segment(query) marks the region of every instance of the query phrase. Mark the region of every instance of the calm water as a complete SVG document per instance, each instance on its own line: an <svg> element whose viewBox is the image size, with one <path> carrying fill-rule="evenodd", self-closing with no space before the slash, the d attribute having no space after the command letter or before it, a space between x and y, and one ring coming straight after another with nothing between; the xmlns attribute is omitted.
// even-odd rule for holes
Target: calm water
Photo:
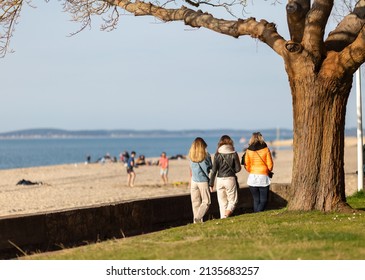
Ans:
<svg viewBox="0 0 365 280"><path fill-rule="evenodd" d="M163 150L170 156L181 154L185 155L187 154L191 144L195 137L184 137L166 138L128 138L118 139L114 138L96 139L29 139L7 140L0 140L0 169L9 169L27 167L52 165L84 162L87 155L91 155L91 162L95 161L107 153L118 158L120 153L126 150L129 152L135 150L138 156L143 154L147 157L158 157ZM219 137L206 137L204 138L208 145L208 151L214 154ZM233 138L237 152L243 150L243 144L239 143L239 138Z"/></svg>

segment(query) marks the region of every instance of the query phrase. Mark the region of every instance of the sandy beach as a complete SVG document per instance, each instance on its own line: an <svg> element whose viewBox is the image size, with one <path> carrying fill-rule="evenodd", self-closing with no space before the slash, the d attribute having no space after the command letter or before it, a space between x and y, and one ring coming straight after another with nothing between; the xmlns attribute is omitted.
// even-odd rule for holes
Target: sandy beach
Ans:
<svg viewBox="0 0 365 280"><path fill-rule="evenodd" d="M126 170L122 163L90 164L79 163L63 165L5 170L0 170L0 217L64 210L79 207L85 207L93 205L148 198L185 194L189 194L189 160L170 160L169 177L169 184L164 186L160 178L158 166L140 166L135 169L137 175L134 188L128 187ZM356 138L347 138L345 152L345 166L346 194L349 195L357 191L357 155ZM292 160L293 154L291 149L278 150L274 165L275 175L271 183L290 183L291 179ZM243 169L238 175L241 188L246 186L247 172ZM15 185L22 179L44 183L40 185Z"/></svg>

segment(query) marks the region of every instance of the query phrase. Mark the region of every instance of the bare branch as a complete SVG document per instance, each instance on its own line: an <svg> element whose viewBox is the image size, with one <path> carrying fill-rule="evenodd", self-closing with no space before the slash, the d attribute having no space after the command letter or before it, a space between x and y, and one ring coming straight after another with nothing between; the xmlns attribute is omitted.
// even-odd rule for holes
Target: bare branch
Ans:
<svg viewBox="0 0 365 280"><path fill-rule="evenodd" d="M344 49L341 53L340 60L343 64L344 65L346 65L348 69L352 70L351 74L355 73L355 72L365 61L365 54L364 50L365 42L365 27L363 24L363 26L357 37L353 42L353 43ZM352 59L347 59L350 57Z"/></svg>
<svg viewBox="0 0 365 280"><path fill-rule="evenodd" d="M322 71L322 75L330 76L334 78L336 77L340 79L341 78L340 74L346 73L346 76L352 78L352 76L356 71L365 61L365 54L364 50L365 42L365 27L363 27L361 31L351 45L350 45L345 48L340 52L336 52L332 51L327 54L328 59L325 60L322 67L326 71Z"/></svg>
<svg viewBox="0 0 365 280"><path fill-rule="evenodd" d="M272 48L279 54L282 55L285 45L285 41L277 32L275 24L262 20L258 22L253 17L245 20L239 19L234 21L214 18L211 14L200 11L194 11L183 6L178 9L169 9L157 6L150 3L140 2L131 2L127 0L105 0L111 5L115 5L137 16L153 16L165 22L176 21L182 21L187 25L197 28L203 27L219 33L227 35L236 38L246 35L256 38L265 43Z"/></svg>
<svg viewBox="0 0 365 280"><path fill-rule="evenodd" d="M71 33L72 36L82 31L87 27L91 27L91 17L94 15L101 15L106 14L110 11L112 11L107 20L103 18L105 23L102 27L103 30L111 30L115 29L118 22L119 17L119 13L115 11L115 7L112 6L108 1L90 0L82 0L84 1L76 0L66 0L63 4L63 10L70 13L73 21L81 23L81 27L76 31Z"/></svg>
<svg viewBox="0 0 365 280"><path fill-rule="evenodd" d="M200 5L200 3L199 2L195 2L190 0L185 0L185 2L195 7L199 7Z"/></svg>
<svg viewBox="0 0 365 280"><path fill-rule="evenodd" d="M320 63L325 54L324 43L324 35L326 26L333 7L333 0L314 0L313 4L310 10L307 15L306 20L303 39L303 45L306 50L310 53L315 64Z"/></svg>
<svg viewBox="0 0 365 280"><path fill-rule="evenodd" d="M306 16L309 10L310 6L310 0L289 0L287 5L286 6L287 16L287 20L291 39L293 42L300 43L302 40L303 35L304 31L305 23Z"/></svg>
<svg viewBox="0 0 365 280"><path fill-rule="evenodd" d="M105 23L101 26L101 30L106 31L111 31L115 29L118 23L120 15L118 10L117 7L114 7L112 12L109 16L108 14L108 18L103 18L104 22Z"/></svg>
<svg viewBox="0 0 365 280"><path fill-rule="evenodd" d="M10 43L10 39L11 39L15 30L15 25L17 24L23 4L23 0L14 0L10 1L4 1L0 2L0 57L4 57L10 51L9 47Z"/></svg>
<svg viewBox="0 0 365 280"><path fill-rule="evenodd" d="M343 19L338 25L335 30L330 33L325 43L327 50L331 51L331 50L339 52L352 43L357 37L360 31L362 30L365 23L365 0L362 0L357 3L352 13L343 18Z"/></svg>
<svg viewBox="0 0 365 280"><path fill-rule="evenodd" d="M336 3L334 6L334 11L333 9L332 15L335 21L338 23L344 18L344 15L346 15L352 12L356 3L354 3L354 0L343 0L339 2L341 3Z"/></svg>
<svg viewBox="0 0 365 280"><path fill-rule="evenodd" d="M191 0L182 0L189 4L195 7L200 7L201 5L205 5L213 7L232 7L238 5L245 7L247 6L247 1L245 0L231 0L231 2L222 2L218 1L216 4L211 2L210 0L206 1L202 1L198 0L199 1Z"/></svg>
<svg viewBox="0 0 365 280"><path fill-rule="evenodd" d="M280 53L278 46L281 44L276 44L276 40L285 42L282 37L278 34L274 24L263 21L257 23L255 19L245 20L240 19L232 21L214 18L213 16L200 10L196 11L183 7L174 10L167 8L168 4L175 0L164 0L162 6L157 6L150 3L146 3L136 0L133 2L126 0L60 0L63 6L63 10L71 14L71 20L81 23L80 27L74 32L70 34L72 36L82 31L88 27L91 28L92 16L102 16L103 23L101 27L102 30L110 31L116 28L120 17L119 7L137 16L150 15L165 21L184 21L186 25L199 28L204 27L223 34L237 38L244 35L249 35L255 38L258 38L273 48ZM0 56L4 56L9 50L9 43L18 20L23 2L29 4L31 0L5 0L0 3L0 7L2 10L0 21L2 28L0 35ZM203 5L207 5L213 7L222 7L235 18L238 17L230 10L237 5L241 5L243 12L248 0L229 0L224 2L209 0L185 0L195 7ZM47 2L50 0L43 0Z"/></svg>

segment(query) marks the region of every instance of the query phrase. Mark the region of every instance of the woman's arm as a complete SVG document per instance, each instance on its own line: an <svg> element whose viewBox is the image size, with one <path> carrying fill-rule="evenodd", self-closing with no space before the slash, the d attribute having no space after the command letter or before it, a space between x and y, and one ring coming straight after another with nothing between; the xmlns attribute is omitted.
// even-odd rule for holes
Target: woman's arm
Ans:
<svg viewBox="0 0 365 280"><path fill-rule="evenodd" d="M234 155L234 163L235 171L237 174L240 170L241 172L241 166L239 157L237 153L237 151Z"/></svg>
<svg viewBox="0 0 365 280"><path fill-rule="evenodd" d="M209 186L213 188L215 180L216 174L217 174L218 166L217 154L215 154L214 159L213 165L209 182Z"/></svg>

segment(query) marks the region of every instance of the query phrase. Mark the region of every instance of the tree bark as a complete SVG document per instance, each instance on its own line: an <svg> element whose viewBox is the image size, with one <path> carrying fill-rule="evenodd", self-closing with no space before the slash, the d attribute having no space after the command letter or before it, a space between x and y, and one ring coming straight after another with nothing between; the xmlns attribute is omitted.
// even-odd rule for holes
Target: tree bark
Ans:
<svg viewBox="0 0 365 280"><path fill-rule="evenodd" d="M335 80L315 74L307 69L307 73L302 73L301 77L290 81L293 98L294 130L294 156L292 180L292 196L288 206L289 210L301 210L305 211L314 210L328 211L341 210L348 208L345 195L344 164L344 135L346 106L352 83L352 77L342 80Z"/></svg>

